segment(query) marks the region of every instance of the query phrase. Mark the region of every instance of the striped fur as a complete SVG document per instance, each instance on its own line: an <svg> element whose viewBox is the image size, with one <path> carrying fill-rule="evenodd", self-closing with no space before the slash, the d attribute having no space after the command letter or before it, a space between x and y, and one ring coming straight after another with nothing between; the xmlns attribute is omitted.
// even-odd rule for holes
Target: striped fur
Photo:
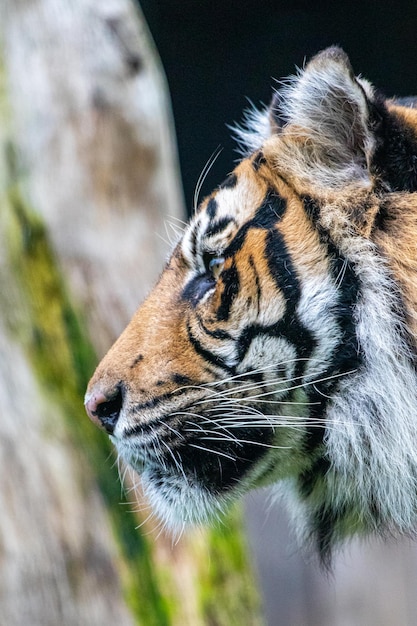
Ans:
<svg viewBox="0 0 417 626"><path fill-rule="evenodd" d="M416 365L417 285L417 110L383 99L366 80L355 78L345 53L334 47L319 54L273 98L270 108L248 116L246 126L236 130L247 154L224 183L204 200L184 232L155 288L96 370L85 399L89 416L108 431L121 456L142 474L143 485L158 516L173 529L186 523L204 522L239 495L256 486L273 483L286 495L305 538L314 540L323 559L329 555L334 544L354 534L412 532L417 520L417 388Z"/></svg>

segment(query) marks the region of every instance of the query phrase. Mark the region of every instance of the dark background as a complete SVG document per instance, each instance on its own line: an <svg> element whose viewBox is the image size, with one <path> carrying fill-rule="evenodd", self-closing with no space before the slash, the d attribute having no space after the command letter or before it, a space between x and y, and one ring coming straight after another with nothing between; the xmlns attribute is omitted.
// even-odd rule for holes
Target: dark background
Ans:
<svg viewBox="0 0 417 626"><path fill-rule="evenodd" d="M221 144L223 150L213 167L203 188L204 195L224 179L238 157L230 131L226 125L240 120L249 100L256 104L269 102L275 80L288 76L318 51L332 44L341 45L349 55L356 74L361 74L388 95L417 95L417 1L381 2L342 2L322 0L275 2L268 0L141 0L141 5L163 63L171 94L187 208L191 208L195 185L202 169L212 153Z"/></svg>

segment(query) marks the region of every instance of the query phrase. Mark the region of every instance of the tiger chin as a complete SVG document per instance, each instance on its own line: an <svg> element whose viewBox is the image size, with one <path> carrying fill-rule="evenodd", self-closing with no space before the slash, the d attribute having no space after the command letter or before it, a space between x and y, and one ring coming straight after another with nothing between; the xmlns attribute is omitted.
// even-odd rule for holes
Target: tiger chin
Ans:
<svg viewBox="0 0 417 626"><path fill-rule="evenodd" d="M243 156L236 168L195 211L155 287L96 370L86 393L86 410L93 421L108 432L120 455L143 475L144 488L158 515L171 527L204 522L251 488L273 483L285 494L304 537L314 541L322 558L326 559L334 546L352 535L412 533L417 521L417 386L416 363L417 303L417 115L412 99L387 101L367 80L355 76L345 52L335 46L318 54L272 98L269 108L247 112L244 124L236 129Z"/></svg>

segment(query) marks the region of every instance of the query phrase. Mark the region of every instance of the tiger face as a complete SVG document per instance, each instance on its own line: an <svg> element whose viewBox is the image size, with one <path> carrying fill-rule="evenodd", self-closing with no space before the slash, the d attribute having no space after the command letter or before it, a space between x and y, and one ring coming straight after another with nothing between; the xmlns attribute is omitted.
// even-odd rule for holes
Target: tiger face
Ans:
<svg viewBox="0 0 417 626"><path fill-rule="evenodd" d="M314 538L323 557L336 541L357 532L409 530L416 521L417 443L416 317L417 209L417 111L383 99L366 80L355 78L345 53L334 47L316 56L266 110L250 113L248 125L237 130L247 155L219 187L205 199L189 223L155 287L97 369L88 387L85 406L91 419L108 432L122 458L142 475L143 486L156 512L170 528L207 520L240 494L260 485L276 483L291 502L306 536Z"/></svg>

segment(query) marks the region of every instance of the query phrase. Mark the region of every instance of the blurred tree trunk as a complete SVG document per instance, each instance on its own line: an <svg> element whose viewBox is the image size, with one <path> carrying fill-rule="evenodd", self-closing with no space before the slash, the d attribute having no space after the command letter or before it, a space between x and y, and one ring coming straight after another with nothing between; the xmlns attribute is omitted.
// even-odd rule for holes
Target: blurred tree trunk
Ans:
<svg viewBox="0 0 417 626"><path fill-rule="evenodd" d="M3 0L0 78L0 408L2 435L0 442L0 617L6 626L39 625L178 625L248 626L261 623L258 600L242 537L240 512L236 510L223 530L200 531L172 546L168 537L149 537L136 528L139 522L124 503L109 441L88 423L81 404L85 386L97 359L118 335L158 274L169 247L157 234L165 234L164 220L172 217L174 233L183 210L165 83L142 16L129 0Z"/></svg>

